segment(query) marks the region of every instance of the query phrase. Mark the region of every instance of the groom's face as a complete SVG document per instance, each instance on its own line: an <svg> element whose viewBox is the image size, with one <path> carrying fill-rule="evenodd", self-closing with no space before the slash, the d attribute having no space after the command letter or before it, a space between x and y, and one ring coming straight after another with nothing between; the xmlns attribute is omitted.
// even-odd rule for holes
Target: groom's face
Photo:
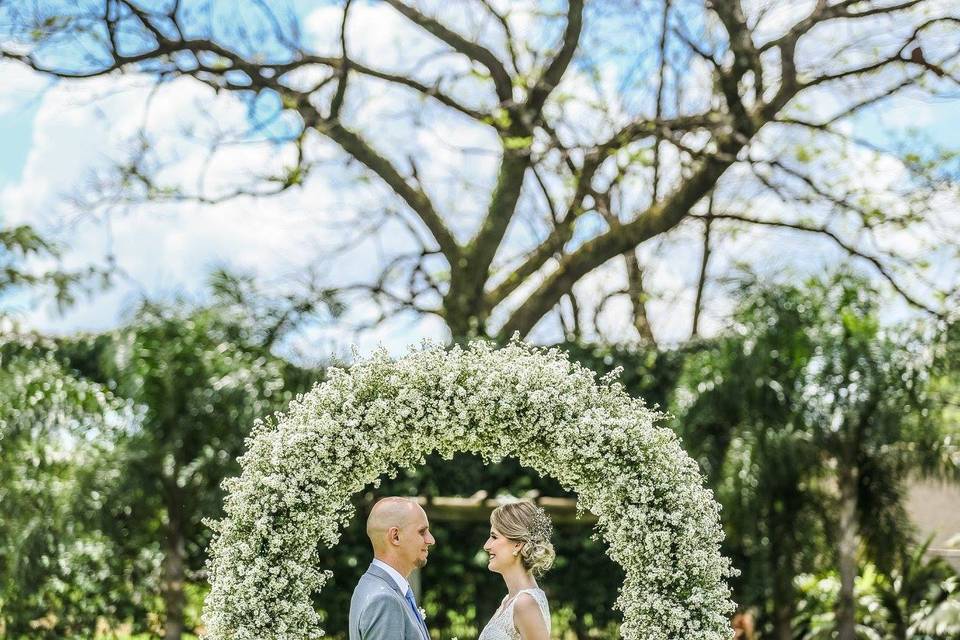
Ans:
<svg viewBox="0 0 960 640"><path fill-rule="evenodd" d="M400 532L399 538L400 546L399 550L412 567L421 568L426 565L430 546L436 542L430 531L428 519L423 509L418 506L415 511Z"/></svg>

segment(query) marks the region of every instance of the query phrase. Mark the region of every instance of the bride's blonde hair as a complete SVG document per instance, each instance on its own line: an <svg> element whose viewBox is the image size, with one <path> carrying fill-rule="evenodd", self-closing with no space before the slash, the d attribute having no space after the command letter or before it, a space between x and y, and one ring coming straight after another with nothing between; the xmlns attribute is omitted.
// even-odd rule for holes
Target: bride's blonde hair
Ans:
<svg viewBox="0 0 960 640"><path fill-rule="evenodd" d="M511 541L523 543L519 555L523 568L539 577L551 567L555 558L555 552L550 539L552 535L552 524L550 518L543 509L529 501L519 501L499 506L492 512L490 518L491 526Z"/></svg>

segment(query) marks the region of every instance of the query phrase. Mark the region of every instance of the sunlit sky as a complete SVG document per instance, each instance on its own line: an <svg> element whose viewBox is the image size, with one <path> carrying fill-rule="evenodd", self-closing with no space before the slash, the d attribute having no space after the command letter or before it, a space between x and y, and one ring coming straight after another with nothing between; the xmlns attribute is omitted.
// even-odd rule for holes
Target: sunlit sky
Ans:
<svg viewBox="0 0 960 640"><path fill-rule="evenodd" d="M199 207L162 214L139 212L107 221L71 220L60 205L64 196L88 179L90 172L108 158L118 141L114 129L139 102L142 91L90 101L89 84L53 83L10 62L0 64L0 224L32 224L64 247L63 265L69 268L102 263L106 253L114 254L124 274L109 290L85 298L61 315L51 303L15 296L4 301L25 326L52 333L105 330L120 324L141 296L164 297L180 292L201 297L205 280L211 268L222 265L257 275L267 286L295 277L309 267L361 274L369 265L374 246L348 253L335 263L316 263L318 248L329 241L330 228L317 224L308 202L318 200L333 208L339 199L332 194L306 193L264 205L249 201L222 207ZM890 132L912 129L960 149L960 101L936 100L907 93L858 116L850 125L856 135L882 143ZM307 357L322 358L333 353L344 355L353 343L364 353L381 344L396 354L425 338L444 340L446 331L439 319L405 316L359 335L344 327L312 327L298 334L290 348ZM175 126L193 97L187 88L155 108ZM377 22L357 31L354 47L373 46L394 30L393 23ZM672 334L669 308L654 317L666 342L682 339L682 333ZM320 9L303 17L309 31L323 22ZM722 322L716 317L710 326L716 329ZM541 339L550 340L549 331L539 333ZM771 258L775 259L775 246L770 244Z"/></svg>

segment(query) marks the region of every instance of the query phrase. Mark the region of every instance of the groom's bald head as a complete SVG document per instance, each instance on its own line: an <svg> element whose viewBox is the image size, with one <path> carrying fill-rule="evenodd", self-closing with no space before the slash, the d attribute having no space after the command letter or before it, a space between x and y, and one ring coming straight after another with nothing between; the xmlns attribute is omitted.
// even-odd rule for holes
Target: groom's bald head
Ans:
<svg viewBox="0 0 960 640"><path fill-rule="evenodd" d="M366 531L373 547L375 557L385 561L399 569L409 566L409 570L426 563L427 548L435 542L429 531L429 525L426 514L418 503L408 498L400 497L387 497L378 501L371 510L366 523ZM394 562L402 566L397 567Z"/></svg>
<svg viewBox="0 0 960 640"><path fill-rule="evenodd" d="M418 504L409 498L397 497L387 497L378 501L371 510L366 523L366 531L376 552L382 551L387 541L389 530L394 527L402 530L422 509Z"/></svg>

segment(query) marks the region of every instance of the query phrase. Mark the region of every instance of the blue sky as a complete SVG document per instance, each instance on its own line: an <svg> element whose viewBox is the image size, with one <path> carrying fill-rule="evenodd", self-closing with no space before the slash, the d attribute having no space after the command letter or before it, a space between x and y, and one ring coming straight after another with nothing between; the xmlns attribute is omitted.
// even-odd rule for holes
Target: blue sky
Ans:
<svg viewBox="0 0 960 640"><path fill-rule="evenodd" d="M915 127L942 145L953 148L960 148L960 127L956 124L960 118L960 97L950 100L944 99L940 100L912 98L901 98L892 105L887 105L865 112L853 121L854 131L859 135L882 144L888 140L890 131L904 133L905 128Z"/></svg>
<svg viewBox="0 0 960 640"><path fill-rule="evenodd" d="M19 180L31 147L33 136L33 127L38 107L35 103L31 105L25 105L5 114L0 120L0 140L4 141L0 147L0 187L12 182Z"/></svg>
<svg viewBox="0 0 960 640"><path fill-rule="evenodd" d="M331 232L314 222L317 206L332 212L367 196L375 204L378 192L358 195L339 184L326 184L326 189L293 196L271 205L270 217L263 215L259 204L239 203L232 209L220 208L212 215L192 209L183 216L117 217L110 228L111 238L82 226L56 228L54 239L75 249L64 258L69 266L81 266L102 257L108 246L116 251L132 280L100 296L83 302L64 316L56 315L45 304L24 313L25 324L47 331L102 330L118 323L139 294L166 295L177 291L200 292L207 271L224 263L269 279L283 279L308 267L357 275L370 263L369 255L389 255L393 232L334 263L312 264L318 246L328 239ZM4 222L3 206L18 207L14 222L28 221L44 231L52 225L57 193L84 179L89 168L118 141L111 139L130 104L104 108L105 117L94 117L87 108L74 105L62 86L42 92L44 84L33 79L12 88L0 85L0 197L0 222ZM891 131L900 135L912 127L944 145L960 149L960 103L957 99L936 101L907 94L858 116L850 125L855 134L883 144ZM382 342L395 352L425 337L442 338L443 328L439 320L407 317L362 337L343 329L332 332L318 327L301 335L301 343L321 343L321 349L343 352L344 345L357 342L363 352ZM379 17L366 25L353 46L385 64L403 52L388 43L404 30L399 21L382 20L381 7L362 4L360 10ZM479 181L484 157L437 156L448 166L441 178L455 174ZM438 141L462 137L464 146L483 147L489 139L457 128L455 123L442 123ZM668 330L675 323L672 316L689 301L683 298L653 310ZM655 284L665 291L691 284L668 269L655 276ZM182 113L189 105L190 90L169 99L168 113ZM330 24L322 9L314 11L315 29ZM385 139L402 142L408 131L385 131ZM455 192L450 197L458 208L471 206ZM695 253L679 253L681 262L696 261ZM240 106L226 103L221 113L235 113ZM774 251L770 259L775 263L783 257Z"/></svg>

